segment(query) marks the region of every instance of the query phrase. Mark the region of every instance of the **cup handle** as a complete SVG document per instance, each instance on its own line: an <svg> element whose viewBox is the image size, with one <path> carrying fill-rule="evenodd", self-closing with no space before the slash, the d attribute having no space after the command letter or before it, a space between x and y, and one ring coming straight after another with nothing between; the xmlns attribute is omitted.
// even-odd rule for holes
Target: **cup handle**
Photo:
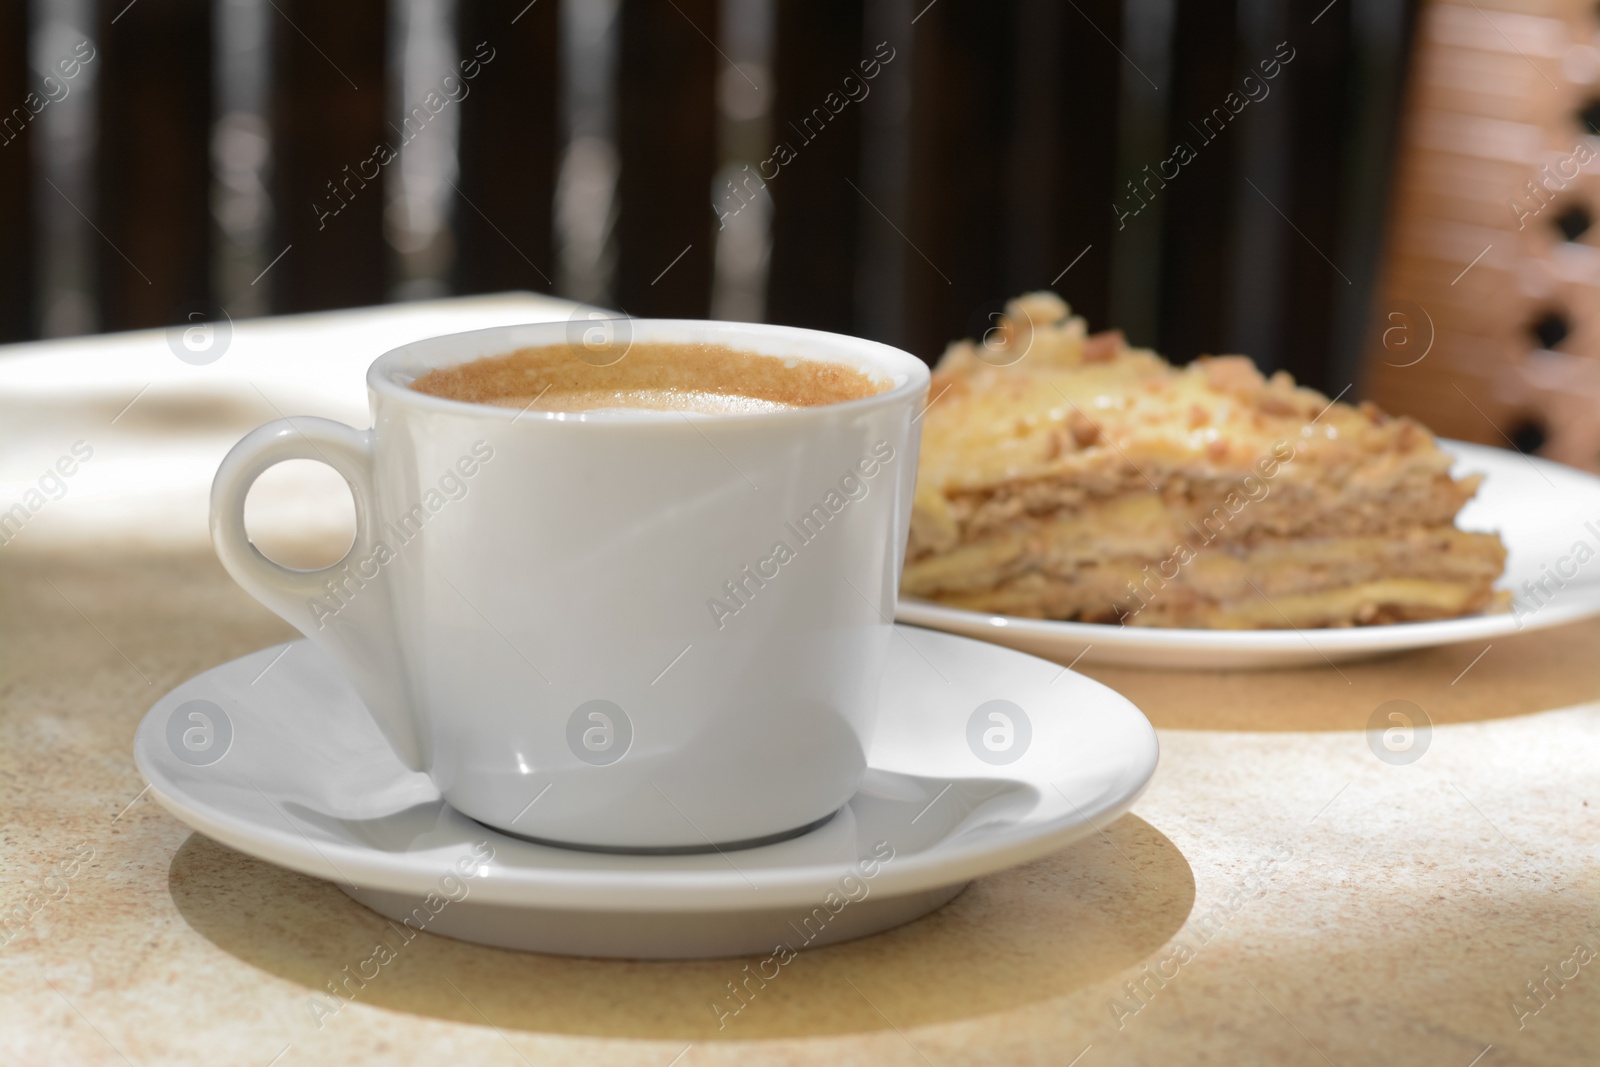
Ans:
<svg viewBox="0 0 1600 1067"><path fill-rule="evenodd" d="M360 431L339 422L317 417L292 417L269 422L240 439L224 459L213 482L210 503L210 528L215 549L225 569L245 590L316 643L337 662L404 763L412 770L423 769L424 757L406 693L386 576L376 570L369 577L352 560L370 561L375 555L372 431ZM349 552L332 566L310 570L289 569L270 560L249 540L244 523L244 501L254 481L272 465L291 459L308 459L328 464L346 480L355 501L356 534Z"/></svg>

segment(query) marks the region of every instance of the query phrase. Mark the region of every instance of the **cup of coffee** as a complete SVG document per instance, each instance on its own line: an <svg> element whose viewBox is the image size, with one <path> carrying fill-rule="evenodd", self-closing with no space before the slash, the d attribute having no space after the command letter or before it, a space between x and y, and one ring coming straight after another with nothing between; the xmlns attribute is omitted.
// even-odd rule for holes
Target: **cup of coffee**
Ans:
<svg viewBox="0 0 1600 1067"><path fill-rule="evenodd" d="M222 462L211 492L211 529L220 561L246 590L309 637L347 676L401 760L431 777L452 807L483 824L530 839L580 848L664 852L739 847L798 834L829 819L853 794L865 769L907 535L928 369L911 355L876 342L808 330L754 324L619 318L503 327L424 340L384 354L367 372L374 427L363 431L323 418L278 419L246 435ZM342 561L321 570L290 570L267 559L246 537L244 497L262 471L288 458L323 461L346 478L356 503L356 538Z"/></svg>

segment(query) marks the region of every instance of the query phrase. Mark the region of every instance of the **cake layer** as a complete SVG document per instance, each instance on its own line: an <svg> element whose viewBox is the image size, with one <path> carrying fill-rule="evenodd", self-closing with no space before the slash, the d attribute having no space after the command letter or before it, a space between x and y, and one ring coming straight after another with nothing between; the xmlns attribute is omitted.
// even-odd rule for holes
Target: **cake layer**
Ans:
<svg viewBox="0 0 1600 1067"><path fill-rule="evenodd" d="M1162 601L1134 614L1072 612L1073 595L1059 596L1047 578L1018 584L983 598L952 597L941 601L952 607L1015 616L1138 626L1202 629L1307 629L1422 621L1460 617L1496 605L1496 599L1490 591L1446 581L1388 579L1333 589L1314 595L1218 602L1199 599Z"/></svg>
<svg viewBox="0 0 1600 1067"><path fill-rule="evenodd" d="M912 559L991 538L1032 536L1036 530L1057 541L1077 540L1089 553L1103 551L1096 544L1120 544L1132 537L1154 550L1179 538L1249 542L1264 536L1309 538L1382 534L1416 526L1448 525L1478 487L1478 477L1455 480L1444 474L1428 474L1370 489L1342 489L1332 485L1288 483L1287 479L1261 479L1233 482L1191 478L1183 472L1152 471L1156 489L1140 479L1113 497L1085 494L1067 478L1011 483L984 494L970 492L947 497L942 523L934 523L930 514L913 524Z"/></svg>
<svg viewBox="0 0 1600 1067"><path fill-rule="evenodd" d="M1253 547L1220 544L1157 556L1117 554L1068 566L1044 557L980 558L995 547L978 545L959 555L934 557L906 568L904 593L972 610L1034 617L1144 625L1229 628L1269 628L1341 625L1450 616L1489 607L1494 598L1493 585L1504 565L1504 549L1495 535L1463 532L1448 526L1408 531L1403 536L1264 541Z"/></svg>

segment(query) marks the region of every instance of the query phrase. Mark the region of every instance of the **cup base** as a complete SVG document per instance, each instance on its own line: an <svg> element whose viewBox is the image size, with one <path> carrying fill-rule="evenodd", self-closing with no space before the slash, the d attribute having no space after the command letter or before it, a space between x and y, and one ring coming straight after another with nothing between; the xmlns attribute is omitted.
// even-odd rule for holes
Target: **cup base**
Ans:
<svg viewBox="0 0 1600 1067"><path fill-rule="evenodd" d="M769 835L723 843L709 843L698 845L664 846L611 846L563 841L517 833L474 820L498 833L543 846L593 853L648 856L666 856L729 852L775 844L805 835L825 825L843 809L837 809L820 818L799 827Z"/></svg>

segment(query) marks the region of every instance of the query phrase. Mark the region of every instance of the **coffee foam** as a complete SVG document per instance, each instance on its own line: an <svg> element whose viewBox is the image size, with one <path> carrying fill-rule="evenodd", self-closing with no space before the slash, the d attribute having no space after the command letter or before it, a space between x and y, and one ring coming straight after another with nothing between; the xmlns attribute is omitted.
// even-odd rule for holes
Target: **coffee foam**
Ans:
<svg viewBox="0 0 1600 1067"><path fill-rule="evenodd" d="M570 412L613 410L685 411L706 414L746 414L819 406L872 396L887 391L891 384L848 366L792 357L771 356L705 343L634 342L621 359L600 367L580 357L591 353L568 345L526 348L428 372L409 385L415 391L452 400L539 411Z"/></svg>

